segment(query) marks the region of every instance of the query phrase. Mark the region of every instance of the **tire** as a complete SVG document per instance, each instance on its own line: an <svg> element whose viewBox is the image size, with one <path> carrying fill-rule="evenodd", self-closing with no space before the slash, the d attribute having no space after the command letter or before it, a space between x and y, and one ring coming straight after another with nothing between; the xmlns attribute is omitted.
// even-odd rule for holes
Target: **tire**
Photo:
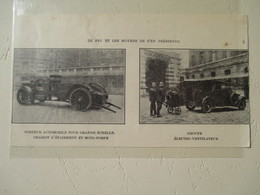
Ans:
<svg viewBox="0 0 260 195"><path fill-rule="evenodd" d="M17 95L17 100L19 104L23 105L27 105L35 103L34 102L34 100L30 87L29 90L25 88L22 88L18 90Z"/></svg>
<svg viewBox="0 0 260 195"><path fill-rule="evenodd" d="M176 115L180 115L181 113L181 108L180 107L176 107L175 112Z"/></svg>
<svg viewBox="0 0 260 195"><path fill-rule="evenodd" d="M238 109L240 110L244 110L246 107L246 100L244 98L240 100L238 104Z"/></svg>
<svg viewBox="0 0 260 195"><path fill-rule="evenodd" d="M71 106L77 110L84 111L88 110L92 105L92 98L91 94L87 89L83 88L76 88L75 91L74 89L70 95L70 102Z"/></svg>
<svg viewBox="0 0 260 195"><path fill-rule="evenodd" d="M203 113L210 113L211 112L213 107L213 103L210 99L206 99L202 104L202 105L201 109Z"/></svg>
<svg viewBox="0 0 260 195"><path fill-rule="evenodd" d="M233 106L239 106L237 105L239 100L239 95L235 93L232 93L229 98L230 102Z"/></svg>
<svg viewBox="0 0 260 195"><path fill-rule="evenodd" d="M169 106L167 109L167 110L169 114L173 114L174 110L174 108Z"/></svg>
<svg viewBox="0 0 260 195"><path fill-rule="evenodd" d="M196 105L195 102L191 101L187 101L189 102L186 102L186 108L191 111L195 109Z"/></svg>

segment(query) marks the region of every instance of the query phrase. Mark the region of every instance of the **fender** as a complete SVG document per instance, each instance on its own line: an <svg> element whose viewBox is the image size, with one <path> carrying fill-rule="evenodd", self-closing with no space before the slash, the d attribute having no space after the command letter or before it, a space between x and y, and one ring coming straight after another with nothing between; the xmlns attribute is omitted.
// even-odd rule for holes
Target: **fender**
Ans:
<svg viewBox="0 0 260 195"><path fill-rule="evenodd" d="M21 89L25 89L28 93L32 94L33 92L32 88L28 86L25 85L24 87L23 85Z"/></svg>
<svg viewBox="0 0 260 195"><path fill-rule="evenodd" d="M237 103L238 106L239 104L241 101L241 100L245 100L245 97L243 96L239 96Z"/></svg>
<svg viewBox="0 0 260 195"><path fill-rule="evenodd" d="M213 107L215 107L215 102L212 100L213 99L208 96L207 96L203 98L201 102L202 105L206 100L211 100L213 104Z"/></svg>
<svg viewBox="0 0 260 195"><path fill-rule="evenodd" d="M245 97L243 96L239 96L238 101L243 100L241 99L245 99Z"/></svg>

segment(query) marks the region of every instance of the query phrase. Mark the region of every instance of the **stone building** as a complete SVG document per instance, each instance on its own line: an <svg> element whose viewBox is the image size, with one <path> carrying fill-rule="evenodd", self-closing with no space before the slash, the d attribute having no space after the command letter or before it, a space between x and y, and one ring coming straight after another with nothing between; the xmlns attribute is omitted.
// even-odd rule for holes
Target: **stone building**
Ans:
<svg viewBox="0 0 260 195"><path fill-rule="evenodd" d="M248 50L190 50L189 53L189 68L184 69L182 73L182 80L211 80L215 79L222 80L226 80L231 83L232 86L239 92L247 97L249 96L249 88L248 79L249 75L248 70Z"/></svg>
<svg viewBox="0 0 260 195"><path fill-rule="evenodd" d="M170 49L140 49L140 85L141 93L146 95L147 89L152 86L151 85L152 82L156 82L157 84L161 81L165 83L165 87L170 88L172 88L177 87L180 82L180 55L174 52L174 50Z"/></svg>
<svg viewBox="0 0 260 195"><path fill-rule="evenodd" d="M17 88L21 82L28 81L37 78L46 78L51 75L63 75L63 82L68 83L98 82L107 88L110 93L118 94L122 94L124 90L125 66L125 50L113 49L15 49L14 54L14 87Z"/></svg>

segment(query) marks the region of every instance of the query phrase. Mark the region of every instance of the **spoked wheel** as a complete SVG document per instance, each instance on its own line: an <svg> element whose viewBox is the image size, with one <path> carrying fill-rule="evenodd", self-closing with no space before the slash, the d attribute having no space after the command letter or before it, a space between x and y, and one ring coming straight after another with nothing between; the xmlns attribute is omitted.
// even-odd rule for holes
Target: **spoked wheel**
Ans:
<svg viewBox="0 0 260 195"><path fill-rule="evenodd" d="M201 107L202 111L202 112L206 113L210 113L212 111L213 105L212 101L208 99L209 100L205 100L202 105L202 109Z"/></svg>
<svg viewBox="0 0 260 195"><path fill-rule="evenodd" d="M24 105L33 104L34 102L33 98L31 97L32 95L27 89L23 88L22 88L18 90L17 95L17 100L19 104Z"/></svg>
<svg viewBox="0 0 260 195"><path fill-rule="evenodd" d="M181 108L180 107L176 107L175 112L176 115L180 115L181 113Z"/></svg>
<svg viewBox="0 0 260 195"><path fill-rule="evenodd" d="M169 114L173 114L174 110L174 108L169 106L167 109L167 110Z"/></svg>
<svg viewBox="0 0 260 195"><path fill-rule="evenodd" d="M246 100L244 98L239 101L238 109L240 110L244 110L246 107Z"/></svg>
<svg viewBox="0 0 260 195"><path fill-rule="evenodd" d="M83 88L77 88L71 93L70 98L70 104L77 110L85 111L91 107L92 103L92 97L89 91Z"/></svg>

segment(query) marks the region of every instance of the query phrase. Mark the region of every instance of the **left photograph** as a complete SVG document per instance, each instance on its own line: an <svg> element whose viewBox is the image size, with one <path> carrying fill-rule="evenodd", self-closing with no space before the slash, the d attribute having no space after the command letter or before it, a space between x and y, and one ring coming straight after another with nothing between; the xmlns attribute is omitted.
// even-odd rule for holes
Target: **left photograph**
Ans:
<svg viewBox="0 0 260 195"><path fill-rule="evenodd" d="M90 49L74 48L70 49L64 48L48 48L44 49L40 48L14 48L13 76L13 99L12 122L17 123L46 124L79 124L83 123L96 124L125 124L125 79L126 49Z"/></svg>

